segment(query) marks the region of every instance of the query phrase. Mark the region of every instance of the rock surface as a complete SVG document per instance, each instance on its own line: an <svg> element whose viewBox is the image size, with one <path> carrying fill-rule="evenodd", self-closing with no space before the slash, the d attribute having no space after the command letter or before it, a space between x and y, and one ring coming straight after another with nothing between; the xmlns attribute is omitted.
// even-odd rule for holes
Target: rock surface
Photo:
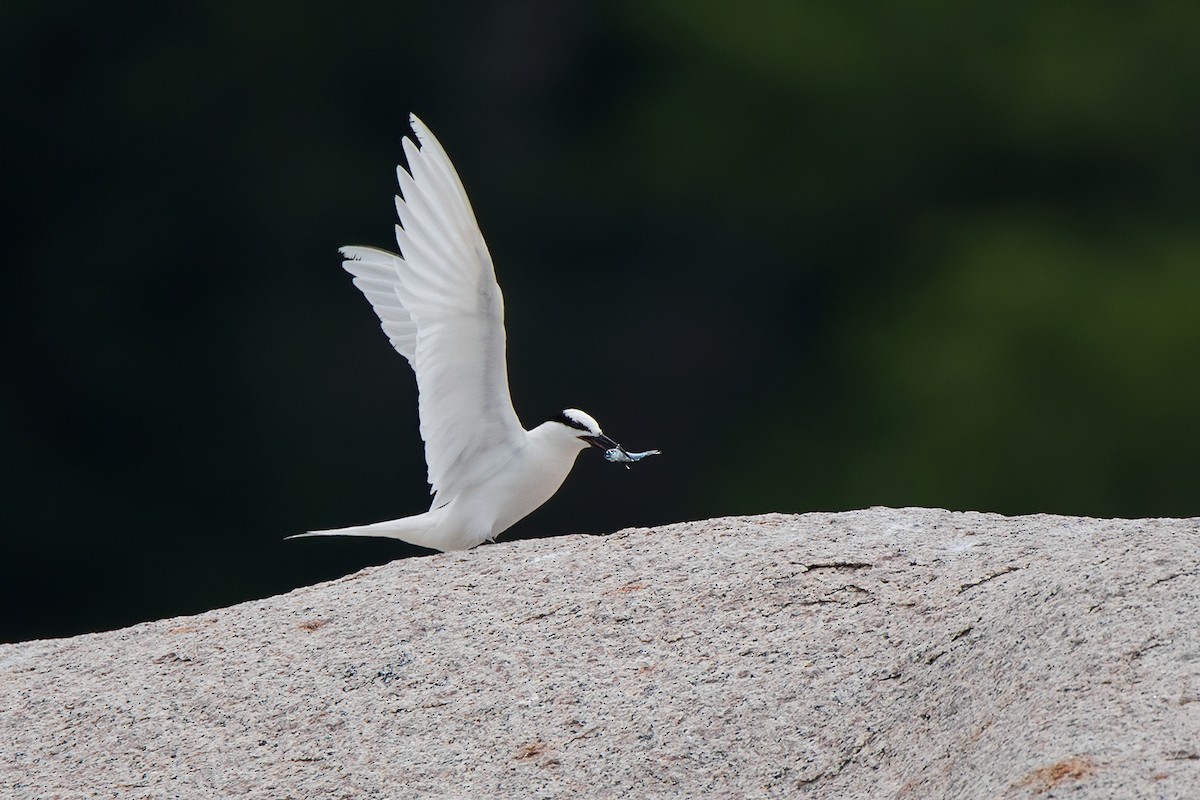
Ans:
<svg viewBox="0 0 1200 800"><path fill-rule="evenodd" d="M660 796L861 798L1200 797L1200 520L1102 520L1046 516L1017 517L918 509L717 519L612 534L514 542L397 562L269 599L112 632L0 646L0 796L7 798L316 798Z"/></svg>

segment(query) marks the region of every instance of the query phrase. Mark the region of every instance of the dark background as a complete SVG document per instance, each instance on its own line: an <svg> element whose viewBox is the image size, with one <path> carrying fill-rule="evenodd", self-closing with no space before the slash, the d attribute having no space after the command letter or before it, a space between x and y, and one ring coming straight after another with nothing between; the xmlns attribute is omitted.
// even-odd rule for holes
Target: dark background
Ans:
<svg viewBox="0 0 1200 800"><path fill-rule="evenodd" d="M7 2L0 8L0 165L4 201L0 405L0 640L72 634L232 604L425 551L384 540L281 541L289 533L404 516L427 507L413 377L338 264L340 244L392 245L394 174L410 109L438 133L466 183L505 288L514 403L528 426L572 404L590 411L624 445L666 453L628 473L587 452L560 494L507 536L530 537L765 511L839 510L880 504L1129 517L1200 515L1200 312L1200 3L811 3L630 2L626 3Z"/></svg>

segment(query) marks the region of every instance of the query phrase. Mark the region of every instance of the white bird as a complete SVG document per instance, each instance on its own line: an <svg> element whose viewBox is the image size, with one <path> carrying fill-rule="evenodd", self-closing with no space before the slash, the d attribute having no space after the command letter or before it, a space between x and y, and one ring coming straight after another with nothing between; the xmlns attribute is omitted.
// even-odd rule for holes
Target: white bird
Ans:
<svg viewBox="0 0 1200 800"><path fill-rule="evenodd" d="M621 447L603 433L595 419L578 409L566 409L559 416L528 431L523 428L513 408L508 387L502 295L486 245L458 175L439 142L413 114L409 118L420 148L407 138L402 141L409 170L397 167L398 182L396 239L402 256L370 247L348 246L340 250L355 285L369 300L393 346L412 365L418 386L420 424L433 500L430 510L413 516L365 525L305 533L298 536L344 535L390 537L441 551L471 548L495 537L547 501L561 486L580 452L590 446L605 450Z"/></svg>

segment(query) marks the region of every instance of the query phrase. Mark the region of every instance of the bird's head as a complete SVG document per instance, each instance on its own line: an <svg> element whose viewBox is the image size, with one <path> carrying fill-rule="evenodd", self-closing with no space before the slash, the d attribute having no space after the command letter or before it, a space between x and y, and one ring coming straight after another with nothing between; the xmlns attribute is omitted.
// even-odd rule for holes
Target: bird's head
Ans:
<svg viewBox="0 0 1200 800"><path fill-rule="evenodd" d="M580 447L589 445L605 451L619 447L617 443L604 434L595 419L586 413L577 409L564 409L561 414L549 421L567 428L566 434L572 436L583 443Z"/></svg>

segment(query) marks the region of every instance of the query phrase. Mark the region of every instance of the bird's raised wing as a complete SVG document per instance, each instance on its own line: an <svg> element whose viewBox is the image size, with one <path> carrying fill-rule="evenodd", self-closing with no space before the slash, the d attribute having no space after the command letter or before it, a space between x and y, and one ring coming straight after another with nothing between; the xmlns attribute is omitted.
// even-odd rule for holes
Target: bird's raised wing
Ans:
<svg viewBox="0 0 1200 800"><path fill-rule="evenodd" d="M464 489L498 471L524 443L525 433L513 409L508 388L502 294L495 278L493 264L462 184L441 145L415 116L410 117L420 148L406 138L403 143L409 170L397 169L401 195L395 198L400 223L395 230L401 256L370 248L346 247L344 267L355 277L354 283L370 301L394 347L410 361L418 383L420 424L435 507L450 501Z"/></svg>
<svg viewBox="0 0 1200 800"><path fill-rule="evenodd" d="M354 276L353 283L366 296L380 320L383 328L394 348L404 356L415 369L416 338L417 332L416 325L398 297L396 289L402 259L394 253L370 247L347 246L339 250L347 260L343 262L344 268Z"/></svg>

